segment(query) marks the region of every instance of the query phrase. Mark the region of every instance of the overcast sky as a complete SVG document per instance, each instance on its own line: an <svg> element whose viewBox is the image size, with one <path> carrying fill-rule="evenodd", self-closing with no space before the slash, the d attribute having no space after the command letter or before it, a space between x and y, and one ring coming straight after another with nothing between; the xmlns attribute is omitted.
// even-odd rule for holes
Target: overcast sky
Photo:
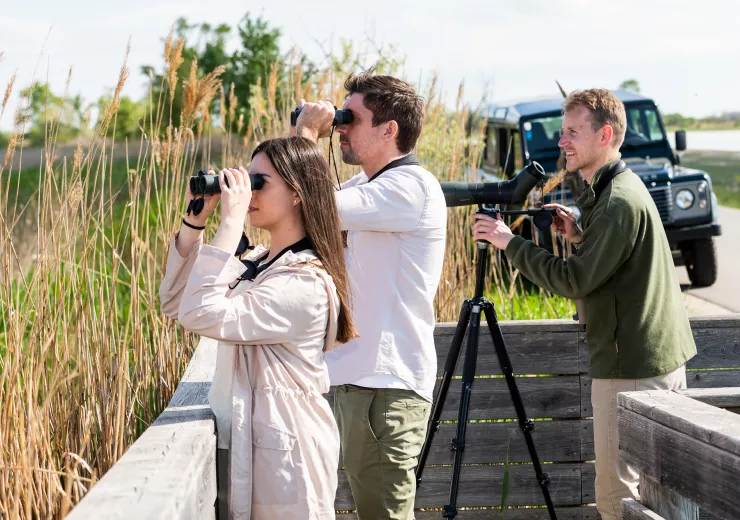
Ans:
<svg viewBox="0 0 740 520"><path fill-rule="evenodd" d="M137 98L145 93L146 79L138 72L142 64L162 65L163 41L176 17L184 16L191 22L227 23L234 26L248 10L282 31L281 45L284 50L296 45L318 62L324 48L338 47L341 37L359 42L370 36L378 45L394 45L406 57L405 76L414 83L438 71L449 100L454 98L459 82L465 80L466 98L474 104L487 91L497 101L557 94L556 77L567 90L592 87L615 88L623 79L637 78L645 94L654 98L663 111L700 117L740 108L740 2L733 0L623 0L619 2L579 0L442 1L436 0L374 0L370 2L273 0L247 2L230 0L129 0L124 2L104 0L0 0L0 94L14 72L19 73L11 108L17 107L17 92L36 78L50 81L54 90L62 92L71 66L73 70L71 92L91 101L108 92L117 80L127 42L131 37L130 77L124 93ZM7 130L12 122L12 110L6 110L0 128Z"/></svg>

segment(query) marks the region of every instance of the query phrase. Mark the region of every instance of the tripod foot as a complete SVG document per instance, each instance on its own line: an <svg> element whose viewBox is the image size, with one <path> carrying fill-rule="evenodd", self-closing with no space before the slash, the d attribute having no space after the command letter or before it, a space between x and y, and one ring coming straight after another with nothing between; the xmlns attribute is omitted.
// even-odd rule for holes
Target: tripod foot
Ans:
<svg viewBox="0 0 740 520"><path fill-rule="evenodd" d="M457 438L455 438L451 440L451 451L456 451L463 452L465 448L465 443L464 441L460 442Z"/></svg>
<svg viewBox="0 0 740 520"><path fill-rule="evenodd" d="M455 506L449 505L445 505L443 508L443 518L455 518L456 515L457 517L457 510Z"/></svg>
<svg viewBox="0 0 740 520"><path fill-rule="evenodd" d="M520 429L524 432L530 432L534 430L535 428L535 423L531 419L527 419L522 423L520 423Z"/></svg>

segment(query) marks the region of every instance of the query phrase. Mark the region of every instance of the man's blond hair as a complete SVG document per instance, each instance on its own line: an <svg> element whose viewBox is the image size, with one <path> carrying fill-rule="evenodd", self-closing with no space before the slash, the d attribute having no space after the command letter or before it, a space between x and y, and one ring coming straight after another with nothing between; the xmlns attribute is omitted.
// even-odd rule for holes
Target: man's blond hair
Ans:
<svg viewBox="0 0 740 520"><path fill-rule="evenodd" d="M563 103L563 114L579 106L585 107L591 113L591 122L593 130L597 131L605 125L611 126L613 130L612 145L618 149L623 142L626 130L626 113L624 105L613 93L605 89L590 89L571 92Z"/></svg>

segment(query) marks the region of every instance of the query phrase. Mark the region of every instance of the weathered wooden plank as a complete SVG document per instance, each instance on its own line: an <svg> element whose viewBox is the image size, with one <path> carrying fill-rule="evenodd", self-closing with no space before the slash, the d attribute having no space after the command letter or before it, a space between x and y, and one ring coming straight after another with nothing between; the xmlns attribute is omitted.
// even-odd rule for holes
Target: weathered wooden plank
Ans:
<svg viewBox="0 0 740 520"><path fill-rule="evenodd" d="M529 418L579 418L580 397L578 376L558 376L556 377L516 377L517 387L523 401L526 413ZM517 418L505 378L478 378L473 382L468 418L472 420ZM456 420L458 415L462 381L458 379L451 382L440 420ZM333 409L333 386L329 393L324 395ZM435 385L435 397L438 389Z"/></svg>
<svg viewBox="0 0 740 520"><path fill-rule="evenodd" d="M578 333L579 361L579 372L582 374L587 374L589 369L590 363L590 356L587 342L586 341L586 335L585 331L583 331Z"/></svg>
<svg viewBox="0 0 740 520"><path fill-rule="evenodd" d="M642 392L625 392L618 395L618 408L634 412L646 418L641 424L657 423L709 446L718 448L738 457L740 463L740 418L724 410L694 400L675 392L661 391L644 391Z"/></svg>
<svg viewBox="0 0 740 520"><path fill-rule="evenodd" d="M579 507L566 507L554 508L558 520L598 520L598 514L595 508L591 506L583 506ZM506 508L503 513L503 519L508 520L549 520L549 514L546 508ZM456 519L463 520L489 520L501 518L498 507L489 509L465 510L459 510ZM438 520L442 518L442 510L416 510L415 515L415 520ZM358 520L355 512L336 515L336 520Z"/></svg>
<svg viewBox="0 0 740 520"><path fill-rule="evenodd" d="M583 463L581 466L581 475L582 479L581 490L581 504L592 504L596 502L595 495L595 467L593 463Z"/></svg>
<svg viewBox="0 0 740 520"><path fill-rule="evenodd" d="M217 493L215 421L206 400L215 367L216 347L215 341L203 339L197 348L168 407L66 517L71 520L96 519L135 519L139 520L168 518L187 519L216 518L214 505Z"/></svg>
<svg viewBox="0 0 740 520"><path fill-rule="evenodd" d="M598 514L595 508L591 506L583 506L579 507L564 507L554 508L558 520L598 520ZM549 520L549 514L546 508L506 508L503 513L503 520ZM456 519L463 520L489 520L501 518L498 507L489 509L465 510L459 510ZM442 518L442 510L416 510L415 515L415 520L438 520ZM358 520L355 513L337 514L336 520Z"/></svg>
<svg viewBox="0 0 740 520"><path fill-rule="evenodd" d="M686 376L688 388L712 388L740 386L740 370L687 370Z"/></svg>
<svg viewBox="0 0 740 520"><path fill-rule="evenodd" d="M715 515L726 518L740 518L740 495L736 492L740 485L740 417L727 411L710 406L673 392L625 392L618 396L618 423L620 443L620 456L630 465L648 477L668 487Z"/></svg>
<svg viewBox="0 0 740 520"><path fill-rule="evenodd" d="M578 374L578 332L565 332L543 333L504 333L505 348L510 360L513 372L517 374ZM476 361L476 375L493 375L502 374L493 342L487 327L482 327L480 336ZM454 330L438 329L435 333L435 344L437 348L438 360L437 364L438 376L442 375L448 356ZM462 344L454 375L461 375L464 363L467 340L467 333Z"/></svg>
<svg viewBox="0 0 740 520"><path fill-rule="evenodd" d="M639 489L641 502L648 508L659 516L673 520L699 520L699 509L694 503L683 497L673 490L663 486L642 474L641 473Z"/></svg>
<svg viewBox="0 0 740 520"><path fill-rule="evenodd" d="M715 407L726 409L736 408L740 408L740 387L723 387L719 388L694 388L680 391L679 393L687 397Z"/></svg>
<svg viewBox="0 0 740 520"><path fill-rule="evenodd" d="M557 377L516 377L516 383L528 418L572 418L579 417L580 394L578 376L559 376ZM473 382L469 411L469 419L473 420L494 418L498 419L517 418L506 381L502 378L489 379L483 378ZM454 380L451 384L442 412L441 420L457 420L462 384L462 380Z"/></svg>
<svg viewBox="0 0 740 520"><path fill-rule="evenodd" d="M740 329L740 314L736 313L735 314L711 316L699 316L690 318L690 322L692 329L699 329L708 328L712 329L725 328L731 328Z"/></svg>
<svg viewBox="0 0 740 520"><path fill-rule="evenodd" d="M594 436L593 419L582 419L581 421L582 429L580 438L581 442L581 461L591 461L595 460L594 441Z"/></svg>
<svg viewBox="0 0 740 520"><path fill-rule="evenodd" d="M580 392L580 411L581 417L593 417L593 409L591 399L592 378L587 375L581 375L579 384Z"/></svg>
<svg viewBox="0 0 740 520"><path fill-rule="evenodd" d="M495 507L500 505L504 471L503 465L481 466L463 466L460 475L460 482L457 503L458 507ZM581 464L551 464L543 465L543 469L551 478L549 489L554 505L562 506L576 506L581 504ZM544 505L544 499L532 465L528 464L509 465L509 492L507 504L511 506ZM435 466L425 469L421 486L417 489L416 508L439 508L448 503L452 468ZM339 483L335 505L337 510L354 510L354 504L348 482L343 471L339 471Z"/></svg>
<svg viewBox="0 0 740 520"><path fill-rule="evenodd" d="M721 327L719 328L694 328L693 333L697 349L697 354L687 362L687 368L721 368L740 367L740 328L731 328Z"/></svg>
<svg viewBox="0 0 740 520"><path fill-rule="evenodd" d="M510 462L532 462L525 440L524 435L517 422L511 423L471 423L467 425L465 450L462 463L473 464L500 463L505 462L507 455ZM536 421L532 436L538 457L541 462L581 462L581 432L585 430L584 423L591 422L587 420L556 420L552 421ZM449 444L456 434L457 424L442 424L436 433L427 460L427 465L452 464L454 456Z"/></svg>
<svg viewBox="0 0 740 520"><path fill-rule="evenodd" d="M633 499L624 499L622 502L622 507L621 511L622 515L622 520L665 520L663 517L655 513L648 508Z"/></svg>
<svg viewBox="0 0 740 520"><path fill-rule="evenodd" d="M514 333L540 333L577 332L585 330L585 326L571 319L552 319L548 320L508 320L498 321L503 334ZM443 330L448 329L453 332L457 322L444 322L436 324L436 328ZM481 322L485 325L485 319Z"/></svg>

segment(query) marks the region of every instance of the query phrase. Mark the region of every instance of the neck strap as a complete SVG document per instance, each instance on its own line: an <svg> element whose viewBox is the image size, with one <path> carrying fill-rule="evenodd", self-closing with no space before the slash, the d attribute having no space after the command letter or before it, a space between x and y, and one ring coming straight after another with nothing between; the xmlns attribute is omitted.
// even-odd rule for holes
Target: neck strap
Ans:
<svg viewBox="0 0 740 520"><path fill-rule="evenodd" d="M253 260L241 260L246 269L238 279L236 284L230 288L234 289L240 281L247 280L253 280L261 273L268 269L276 261L289 251L296 253L306 250L310 250L314 247L310 237L307 236L285 248L276 255L273 259L266 263L261 265L258 263L269 255L269 250L264 253L260 258Z"/></svg>
<svg viewBox="0 0 740 520"><path fill-rule="evenodd" d="M626 163L622 160L617 160L607 171L603 173L594 187L594 190L597 200L601 193L616 176L628 169Z"/></svg>
<svg viewBox="0 0 740 520"><path fill-rule="evenodd" d="M409 154L396 160L392 161L382 168L371 177L368 181L369 182L375 179L383 173L393 168L406 165L418 165L420 164L418 160L413 153L409 153Z"/></svg>

